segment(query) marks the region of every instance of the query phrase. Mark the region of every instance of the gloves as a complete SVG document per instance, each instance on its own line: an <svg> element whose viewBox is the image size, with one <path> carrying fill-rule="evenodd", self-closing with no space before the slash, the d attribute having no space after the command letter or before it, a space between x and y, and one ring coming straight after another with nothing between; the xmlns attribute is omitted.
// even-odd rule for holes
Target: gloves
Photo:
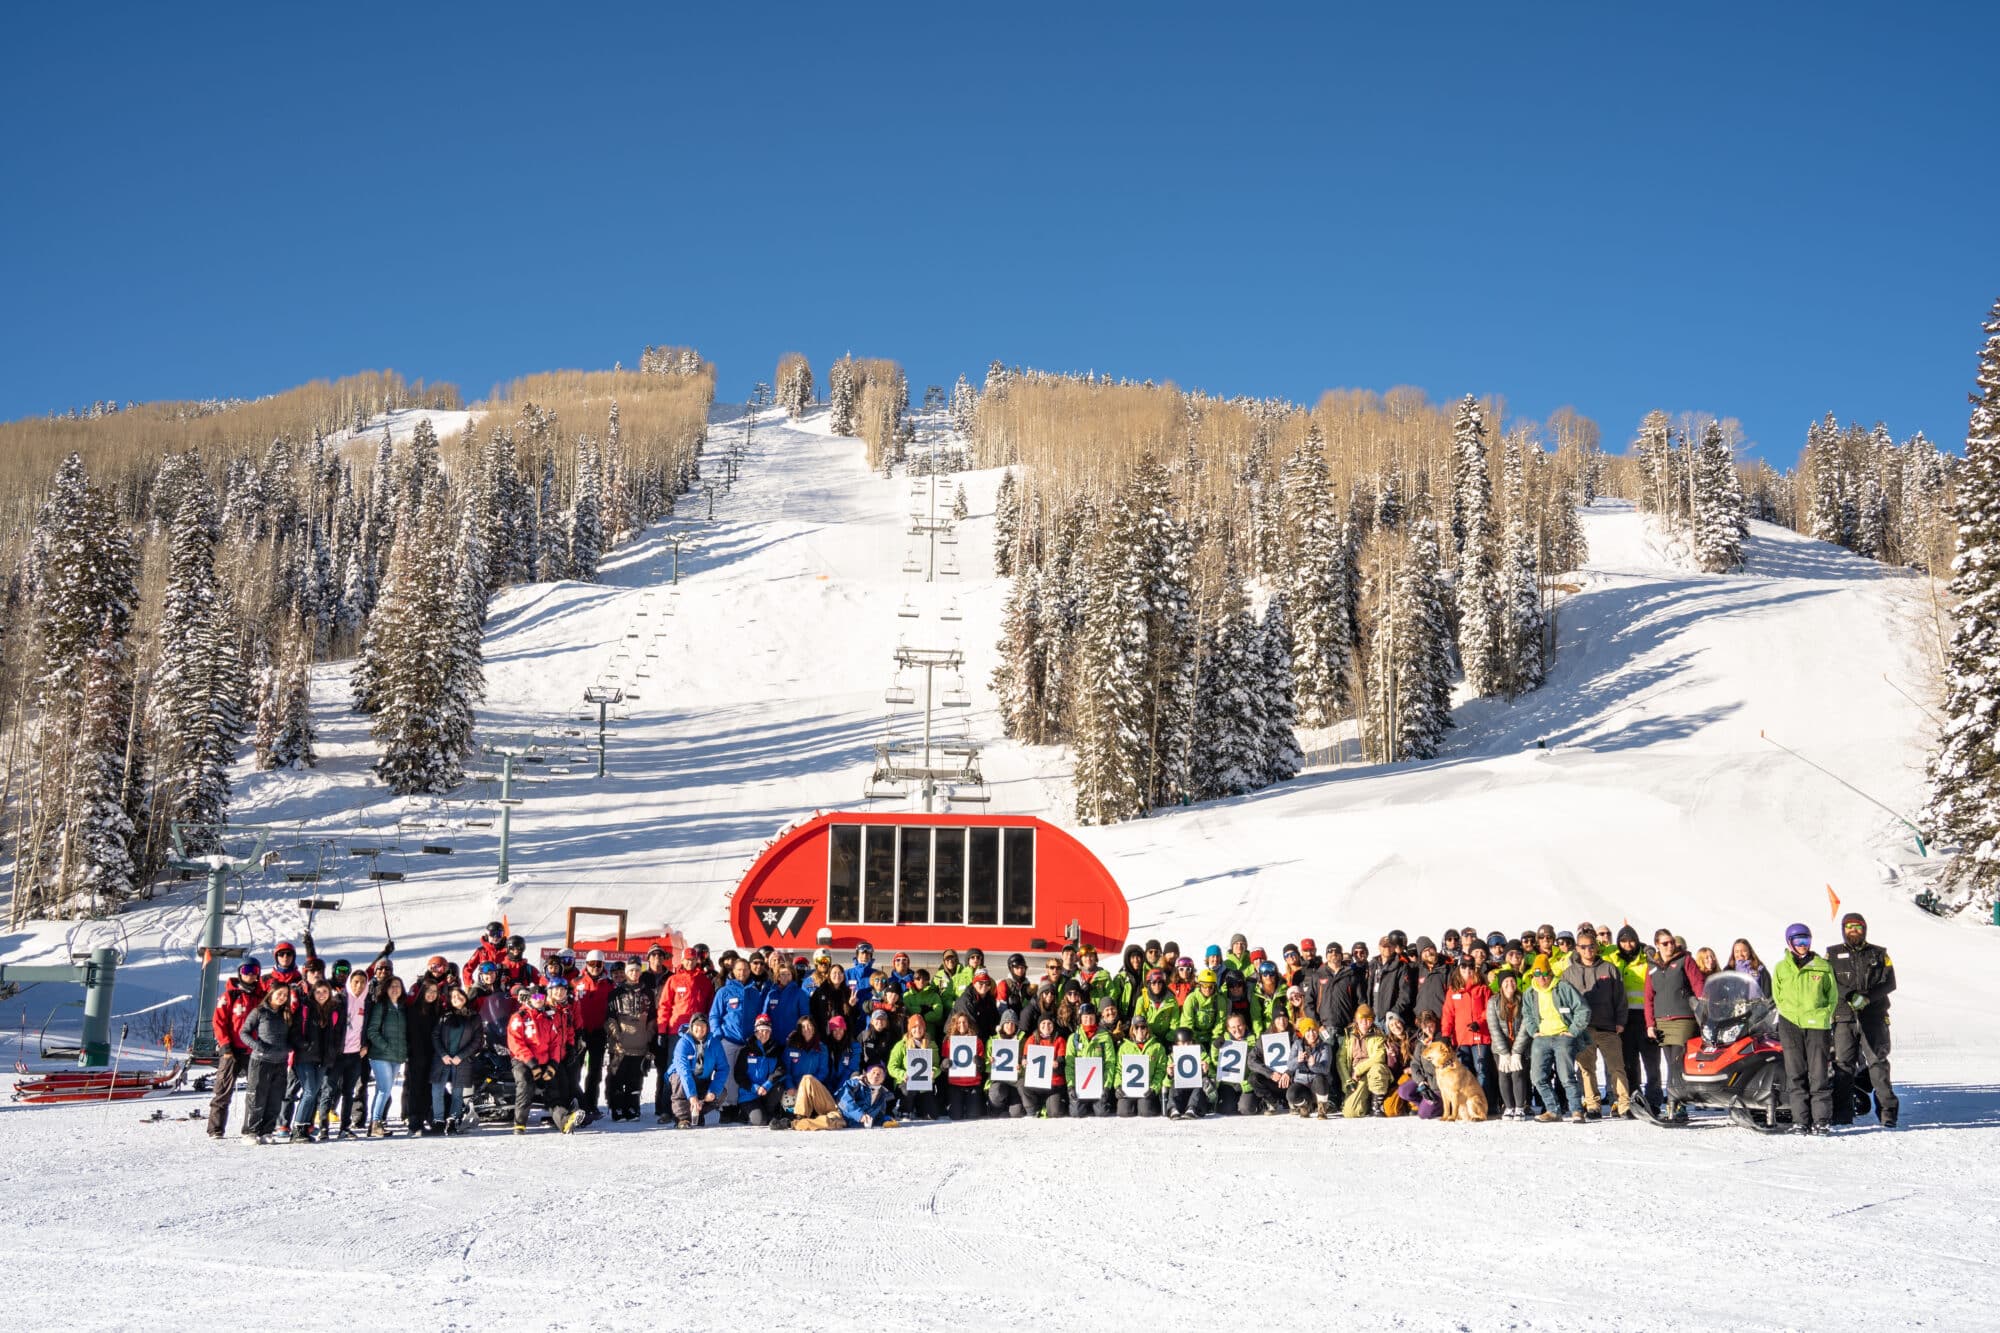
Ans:
<svg viewBox="0 0 2000 1333"><path fill-rule="evenodd" d="M308 957L316 956L316 951L313 936L310 931L305 931L301 937Z"/></svg>
<svg viewBox="0 0 2000 1333"><path fill-rule="evenodd" d="M392 955L394 951L394 944L393 940L387 940L383 952L385 956Z"/></svg>
<svg viewBox="0 0 2000 1333"><path fill-rule="evenodd" d="M1870 1001L1865 994L1857 992L1848 997L1848 1002L1850 1009L1857 1013L1863 1010L1869 1005Z"/></svg>

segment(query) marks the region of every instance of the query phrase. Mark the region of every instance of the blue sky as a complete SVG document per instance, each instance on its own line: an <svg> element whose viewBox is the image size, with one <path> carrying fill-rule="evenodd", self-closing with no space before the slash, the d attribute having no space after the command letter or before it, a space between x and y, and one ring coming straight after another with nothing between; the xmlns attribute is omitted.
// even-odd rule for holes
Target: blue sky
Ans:
<svg viewBox="0 0 2000 1333"><path fill-rule="evenodd" d="M333 7L12 6L6 15L0 125L0 418L114 398L255 394L371 366L457 382L473 397L519 372L635 361L644 342L692 342L720 364L724 394L739 396L792 347L822 367L842 350L901 359L918 387L1003 360L1310 401L1329 386L1495 392L1528 417L1573 403L1621 448L1649 407L1733 414L1773 461L1789 462L1810 419L1824 412L1960 443L1983 316L2000 292L2000 174L1990 142L2000 5L1592 6L798 6L467 7Z"/></svg>

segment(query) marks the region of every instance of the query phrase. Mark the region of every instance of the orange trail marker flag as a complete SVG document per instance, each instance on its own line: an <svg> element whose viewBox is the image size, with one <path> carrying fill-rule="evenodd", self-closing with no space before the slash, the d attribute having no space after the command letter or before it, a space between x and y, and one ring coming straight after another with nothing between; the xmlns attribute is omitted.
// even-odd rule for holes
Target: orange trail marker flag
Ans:
<svg viewBox="0 0 2000 1333"><path fill-rule="evenodd" d="M1837 919L1841 904L1841 900L1829 884L1825 887L1829 903L1830 919Z"/></svg>

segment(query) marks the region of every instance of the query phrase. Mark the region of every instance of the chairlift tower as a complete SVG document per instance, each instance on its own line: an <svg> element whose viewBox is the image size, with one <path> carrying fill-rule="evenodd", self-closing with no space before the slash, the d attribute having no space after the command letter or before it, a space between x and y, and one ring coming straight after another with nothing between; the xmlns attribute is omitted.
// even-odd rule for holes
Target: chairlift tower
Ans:
<svg viewBox="0 0 2000 1333"><path fill-rule="evenodd" d="M937 707L967 707L970 701L962 687L937 691L936 674L940 671L958 673L963 671L964 657L961 648L921 648L899 645L893 656L899 670L922 670L925 677L921 749L888 739L876 747L877 763L868 783L869 795L901 795L904 782L920 782L925 812L934 812L938 783L985 785L978 763L979 747L969 742L943 743L934 738L934 712ZM884 699L891 703L914 703L914 690L893 684ZM964 800L983 799L970 794Z"/></svg>
<svg viewBox="0 0 2000 1333"><path fill-rule="evenodd" d="M585 702L597 705L598 711L597 776L602 779L607 773L607 720L609 707L624 702L625 692L617 686L591 686L585 690Z"/></svg>
<svg viewBox="0 0 2000 1333"><path fill-rule="evenodd" d="M215 1059L217 1052L211 1026L204 1021L216 1004L222 958L222 925L225 912L225 884L231 875L241 876L249 867L260 866L269 831L257 826L187 825L175 820L168 825L174 857L170 864L176 870L201 873L206 877L206 895L194 1029L190 1050L194 1059ZM183 832L207 831L219 837L244 834L254 839L248 855L235 858L224 852L189 855Z"/></svg>

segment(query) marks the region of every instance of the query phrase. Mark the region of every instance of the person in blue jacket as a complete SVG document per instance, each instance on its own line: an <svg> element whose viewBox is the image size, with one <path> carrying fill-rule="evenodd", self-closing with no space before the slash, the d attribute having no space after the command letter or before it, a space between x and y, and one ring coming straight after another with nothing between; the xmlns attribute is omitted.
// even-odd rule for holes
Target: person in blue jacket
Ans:
<svg viewBox="0 0 2000 1333"><path fill-rule="evenodd" d="M812 1076L825 1086L841 1086L835 1080L828 1047L821 1039L810 1016L801 1016L785 1041L784 1056L787 1090L796 1091L803 1077Z"/></svg>
<svg viewBox="0 0 2000 1333"><path fill-rule="evenodd" d="M669 1082L672 1113L679 1129L693 1128L703 1123L707 1113L722 1107L727 1075L727 1065L721 1040L712 1030L707 1016L697 1013L686 1024L676 1042ZM667 1117L663 1113L659 1118L664 1124Z"/></svg>
<svg viewBox="0 0 2000 1333"><path fill-rule="evenodd" d="M893 1096L884 1066L876 1064L869 1066L865 1073L848 1080L839 1096L839 1110L848 1124L855 1127L875 1127L886 1123Z"/></svg>
<svg viewBox="0 0 2000 1333"><path fill-rule="evenodd" d="M769 990L765 984L753 979L749 962L740 958L733 963L731 976L716 993L709 1010L709 1026L722 1043L726 1074L723 1105L734 1105L737 1090L733 1071L740 1048L752 1039L755 1019L765 1013Z"/></svg>
<svg viewBox="0 0 2000 1333"><path fill-rule="evenodd" d="M855 1006L858 1012L865 1012L875 999L870 976L874 969L874 951L872 945L865 941L858 944L854 951L855 963L845 970Z"/></svg>
<svg viewBox="0 0 2000 1333"><path fill-rule="evenodd" d="M862 1043L850 1035L848 1021L844 1015L836 1013L827 1019L826 1030L823 1040L830 1077L824 1080L829 1088L842 1088L849 1079L861 1072Z"/></svg>
<svg viewBox="0 0 2000 1333"><path fill-rule="evenodd" d="M761 1013L755 1020L752 1040L740 1048L734 1063L736 1092L735 1115L753 1126L766 1126L784 1113L783 1098L788 1083L784 1046L774 1035L771 1017Z"/></svg>
<svg viewBox="0 0 2000 1333"><path fill-rule="evenodd" d="M765 1012L771 1017L774 1031L781 1040L788 1039L796 1030L799 1019L810 1011L809 997L797 976L794 964L789 960L780 960L775 967L775 978L766 997Z"/></svg>

